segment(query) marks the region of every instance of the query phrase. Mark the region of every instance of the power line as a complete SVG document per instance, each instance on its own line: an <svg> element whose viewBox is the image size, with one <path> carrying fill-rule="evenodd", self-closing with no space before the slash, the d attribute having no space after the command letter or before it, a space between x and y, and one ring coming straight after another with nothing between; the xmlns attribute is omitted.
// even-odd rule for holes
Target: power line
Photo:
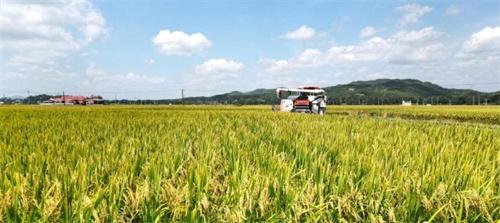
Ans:
<svg viewBox="0 0 500 223"><path fill-rule="evenodd" d="M184 89L181 89L181 93L182 103L184 103Z"/></svg>
<svg viewBox="0 0 500 223"><path fill-rule="evenodd" d="M160 93L181 91L202 92L221 92L226 91L221 89L207 89L185 88L168 88L170 89L147 90L133 90L115 91L97 90L93 91L91 90L75 91L75 93L102 93L117 94L140 93ZM472 86L495 85L500 85L500 82L481 82L477 83L461 83L447 84L443 83L442 85L451 86ZM30 94L59 94L61 91L44 91L36 90L34 91L30 90ZM27 91L20 90L4 89L0 92L9 93L17 93L21 94Z"/></svg>
<svg viewBox="0 0 500 223"><path fill-rule="evenodd" d="M113 91L101 90L92 91L92 90L75 91L70 93L66 92L66 95L77 94L103 94L114 95L116 101L117 99L117 95L122 95L122 96L134 94L139 94L170 93L181 92L181 99L184 100L186 91L190 92L209 93L213 93L213 94L229 92L231 90L213 89L207 89L185 88L169 88L167 89L145 90L125 90L121 91L117 90ZM53 95L61 95L61 91L45 91L37 90L33 91L31 90L25 91L21 90L3 89L5 90L0 89L0 93L1 91L5 96L5 93L16 94L22 95L28 93L28 98L32 95L38 95L42 94ZM476 83L465 83L445 84L442 85L449 86L473 86L496 85L500 86L500 82L480 82ZM359 99L358 103L365 102ZM473 98L473 104L474 104L476 98ZM65 93L62 93L63 97L64 97ZM192 93L189 95L197 95ZM384 102L382 99L382 105Z"/></svg>
<svg viewBox="0 0 500 223"><path fill-rule="evenodd" d="M181 91L202 92L221 92L228 91L230 90L210 89L191 89L181 88L178 88L174 89L152 90L138 90L116 91L99 91L101 90L93 91L87 91L89 90L83 91L75 91L75 93L99 93L114 94L118 94L139 93L157 93L176 92ZM59 91L30 91L30 93L35 94L58 94L61 92ZM22 93L27 91L17 90L0 90L1 92L10 93Z"/></svg>

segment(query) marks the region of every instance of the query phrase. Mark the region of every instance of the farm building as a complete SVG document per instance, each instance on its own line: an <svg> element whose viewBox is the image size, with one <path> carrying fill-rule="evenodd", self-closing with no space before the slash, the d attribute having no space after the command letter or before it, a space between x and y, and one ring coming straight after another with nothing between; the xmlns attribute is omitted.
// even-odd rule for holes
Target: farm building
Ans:
<svg viewBox="0 0 500 223"><path fill-rule="evenodd" d="M75 105L100 104L104 104L104 99L100 96L93 96L93 95L89 97L78 95L63 95L65 96L54 97L56 98L51 98L47 101L43 102L43 104L60 104Z"/></svg>
<svg viewBox="0 0 500 223"><path fill-rule="evenodd" d="M411 106L412 104L411 100L409 101L402 100L402 106Z"/></svg>

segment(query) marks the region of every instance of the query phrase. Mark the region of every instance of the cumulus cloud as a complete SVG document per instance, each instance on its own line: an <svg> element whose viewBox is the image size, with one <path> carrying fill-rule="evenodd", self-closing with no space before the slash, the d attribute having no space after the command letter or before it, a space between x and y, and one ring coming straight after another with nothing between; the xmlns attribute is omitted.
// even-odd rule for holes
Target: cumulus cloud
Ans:
<svg viewBox="0 0 500 223"><path fill-rule="evenodd" d="M159 87L167 81L166 77L159 75L144 74L133 72L122 73L110 71L104 69L98 68L94 62L90 62L86 70L86 76L83 77L77 82L81 85L78 87L83 87L89 89L95 89L97 93L102 90L108 91L108 89L118 92L129 90L133 90L138 88L143 89L155 89Z"/></svg>
<svg viewBox="0 0 500 223"><path fill-rule="evenodd" d="M264 65L266 71L270 73L285 73L298 68L329 66L335 66L343 64L347 64L369 62L376 62L392 64L404 64L430 62L439 59L443 52L443 45L441 42L442 33L436 30L432 27L427 27L419 30L403 31L396 32L388 38L374 37L356 44L350 45L335 45L326 50L312 49L306 49L295 57L287 60L261 59L259 64Z"/></svg>
<svg viewBox="0 0 500 223"><path fill-rule="evenodd" d="M78 93L81 89L86 93L98 94L103 96L106 98L127 98L131 99L144 98L164 98L169 97L167 89L172 88L166 77L162 75L145 74L134 72L126 72L126 73L107 71L101 69L93 68L102 71L104 75L87 76L87 77L78 81L73 80L76 85L70 84L66 86L72 86L72 89L66 88L68 93Z"/></svg>
<svg viewBox="0 0 500 223"><path fill-rule="evenodd" d="M365 27L360 31L360 35L359 36L363 38L372 36L376 34L376 29L373 27L371 26L367 26Z"/></svg>
<svg viewBox="0 0 500 223"><path fill-rule="evenodd" d="M323 55L323 53L318 49L307 49L302 52L302 53L298 55L297 59L297 63L298 62L302 64L307 64L311 66L320 65L322 60L321 59Z"/></svg>
<svg viewBox="0 0 500 223"><path fill-rule="evenodd" d="M166 30L162 30L153 38L153 42L157 47L160 52L167 55L189 55L201 52L213 45L202 33L198 33L188 34L181 31L171 31L167 29Z"/></svg>
<svg viewBox="0 0 500 223"><path fill-rule="evenodd" d="M378 78L414 78L433 82L446 86L451 83L476 83L478 79L487 80L496 80L499 76L498 61L500 61L500 27L485 27L472 34L464 40L462 45L450 42L449 36L431 26L420 29L412 30L401 30L384 37L375 36L352 44L340 44L331 46L327 48L308 48L288 59L280 59L264 58L259 60L262 84L266 86L286 86L301 85L306 82L321 86L322 81L327 86L337 83L345 83L354 80L366 80ZM491 85L479 87L487 91L498 91L498 86Z"/></svg>
<svg viewBox="0 0 500 223"><path fill-rule="evenodd" d="M498 61L500 61L500 27L486 27L481 30L477 32L472 34L468 39L464 41L460 50L456 53L456 57L460 59L462 64L470 64L481 65L485 69L489 66L493 65L498 71Z"/></svg>
<svg viewBox="0 0 500 223"><path fill-rule="evenodd" d="M405 26L414 23L418 22L419 19L432 11L432 8L428 6L423 6L413 3L415 4L408 4L401 6L397 7L396 10L403 13L403 15L399 22L400 27L401 26Z"/></svg>
<svg viewBox="0 0 500 223"><path fill-rule="evenodd" d="M461 12L461 11L460 7L455 5L452 5L448 7L445 12L445 15L450 16L455 16L460 14Z"/></svg>
<svg viewBox="0 0 500 223"><path fill-rule="evenodd" d="M419 30L405 31L400 31L387 38L374 37L370 39L354 45L340 46L332 46L327 52L326 58L330 61L354 62L363 61L376 61L394 63L410 63L431 61L438 58L443 47L440 38L442 36L441 32L437 31L432 27L427 27Z"/></svg>
<svg viewBox="0 0 500 223"><path fill-rule="evenodd" d="M87 68L85 73L89 76L94 77L99 76L103 76L107 74L107 72L101 69L98 69L95 64L94 62L90 62Z"/></svg>
<svg viewBox="0 0 500 223"><path fill-rule="evenodd" d="M325 54L318 49L312 48L308 48L303 51L298 55L292 59L288 60L278 60L267 58L263 58L259 59L259 64L264 66L267 73L276 74L281 74L289 72L297 69L309 67L317 67L322 66L326 64Z"/></svg>
<svg viewBox="0 0 500 223"><path fill-rule="evenodd" d="M3 1L0 10L0 32L2 39L0 46L0 52L4 53L7 57L7 61L11 64L23 65L24 64L46 64L56 63L55 59L65 57L79 50L99 38L107 35L106 22L100 11L93 6L91 2L84 0L77 1L53 1L48 2L30 1Z"/></svg>
<svg viewBox="0 0 500 223"><path fill-rule="evenodd" d="M246 79L248 77L239 75L247 68L243 63L229 59L219 58L212 58L194 67L193 72L189 73L184 76L183 83L197 89L204 90L212 91L212 93L221 93L221 91L213 91L213 89L230 89L234 90L239 87L234 87L242 84L241 83L242 79Z"/></svg>
<svg viewBox="0 0 500 223"><path fill-rule="evenodd" d="M133 84L138 84L138 86L141 84L157 84L165 82L166 78L162 76L158 75L153 75L139 74L134 72L122 73L118 73L110 71L105 70L96 66L95 62L90 62L87 67L85 73L87 76L83 78L85 82L96 84L97 82L108 83L113 85L118 83L125 84L133 86ZM103 88L107 89L108 87Z"/></svg>
<svg viewBox="0 0 500 223"><path fill-rule="evenodd" d="M113 76L113 79L117 80L116 79L129 82L136 83L141 82L146 83L150 83L155 84L164 82L166 79L165 77L157 76L146 75L142 74L138 74L131 72L130 72L124 75L119 75Z"/></svg>
<svg viewBox="0 0 500 223"><path fill-rule="evenodd" d="M500 27L486 27L481 30L471 35L469 39L464 42L463 47L463 52L478 52L495 51L498 53L500 49Z"/></svg>
<svg viewBox="0 0 500 223"><path fill-rule="evenodd" d="M104 74L93 65L76 72L73 64L67 63L69 57L83 54L93 42L108 35L108 30L105 19L99 10L89 0L37 1L26 1L4 0L0 4L0 62L0 85L4 84L3 89L34 89L45 90L50 92L63 87L67 89L73 89L74 85L83 78Z"/></svg>
<svg viewBox="0 0 500 223"><path fill-rule="evenodd" d="M282 36L284 37L282 38L293 40L303 40L312 38L315 34L316 33L314 29L305 25L303 25L295 30L288 32Z"/></svg>
<svg viewBox="0 0 500 223"><path fill-rule="evenodd" d="M282 72L289 70L291 67L292 69L291 63L287 60L279 60L268 58L260 58L258 62L258 63L264 67L264 71L271 74L284 73Z"/></svg>
<svg viewBox="0 0 500 223"><path fill-rule="evenodd" d="M241 71L246 67L243 63L237 62L233 60L229 60L222 58L216 58L214 59L210 59L206 61L200 65L196 66L195 71L198 74L232 74L237 73Z"/></svg>

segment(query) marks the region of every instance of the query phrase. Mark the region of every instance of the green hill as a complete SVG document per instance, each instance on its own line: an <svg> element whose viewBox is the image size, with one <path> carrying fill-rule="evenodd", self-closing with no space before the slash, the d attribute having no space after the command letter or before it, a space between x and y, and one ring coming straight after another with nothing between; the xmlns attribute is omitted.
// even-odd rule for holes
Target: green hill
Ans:
<svg viewBox="0 0 500 223"><path fill-rule="evenodd" d="M324 88L328 97L329 104L400 104L402 100L410 100L414 103L423 104L470 104L478 102L492 104L500 104L500 91L489 93L465 89L450 89L428 82L424 82L413 79L378 79L369 81L357 81L343 85L338 85ZM197 104L204 103L211 104L215 103L220 104L268 104L277 103L277 101L274 89L257 89L250 92L238 92L238 91L207 97L193 97L184 99L184 103L193 103ZM170 100L168 101L179 103L179 100Z"/></svg>

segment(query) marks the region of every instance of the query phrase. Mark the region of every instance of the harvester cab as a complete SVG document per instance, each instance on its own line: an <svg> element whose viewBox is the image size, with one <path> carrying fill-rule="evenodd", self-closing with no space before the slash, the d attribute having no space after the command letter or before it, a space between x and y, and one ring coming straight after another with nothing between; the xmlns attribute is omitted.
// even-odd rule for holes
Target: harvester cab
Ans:
<svg viewBox="0 0 500 223"><path fill-rule="evenodd" d="M325 91L319 87L307 86L308 87L292 88L287 88L281 87L276 89L276 93L279 100L279 105L272 107L276 110L284 112L293 112L310 113L315 114L324 115L326 111L326 98Z"/></svg>

